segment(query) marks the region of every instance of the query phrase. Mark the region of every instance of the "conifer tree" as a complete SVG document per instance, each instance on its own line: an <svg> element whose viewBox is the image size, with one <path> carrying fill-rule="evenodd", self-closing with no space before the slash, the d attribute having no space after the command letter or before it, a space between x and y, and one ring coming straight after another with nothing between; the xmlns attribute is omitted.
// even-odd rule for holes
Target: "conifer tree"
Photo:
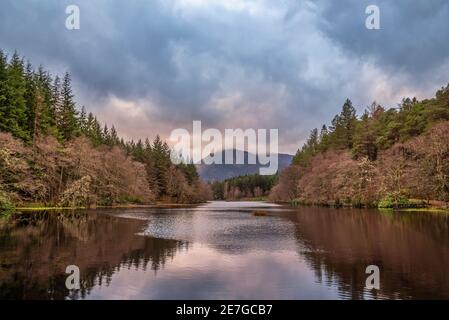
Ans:
<svg viewBox="0 0 449 320"><path fill-rule="evenodd" d="M86 111L84 106L82 106L78 121L79 121L79 129L83 134L87 135L88 128L87 127L87 116Z"/></svg>
<svg viewBox="0 0 449 320"><path fill-rule="evenodd" d="M6 90L7 68L7 56L0 49L0 122L2 122L4 117L3 113L5 112L6 108Z"/></svg>
<svg viewBox="0 0 449 320"><path fill-rule="evenodd" d="M27 114L25 94L26 94L26 82L24 72L23 62L15 51L10 62L7 66L6 71L6 78L3 83L4 87L1 91L4 91L4 101L0 107L0 113L2 116L0 123L0 129L11 132L15 136L27 141L29 138L29 133L27 130Z"/></svg>
<svg viewBox="0 0 449 320"><path fill-rule="evenodd" d="M133 156L135 160L140 162L144 162L144 147L141 139L140 138L136 144L135 144L133 152Z"/></svg>
<svg viewBox="0 0 449 320"><path fill-rule="evenodd" d="M110 133L111 145L114 146L120 144L120 140L118 136L117 132L114 125L111 128Z"/></svg>
<svg viewBox="0 0 449 320"><path fill-rule="evenodd" d="M94 117L93 124L92 133L92 137L91 139L94 146L98 146L102 144L103 142L102 135L102 131L101 126L99 122L96 117Z"/></svg>
<svg viewBox="0 0 449 320"><path fill-rule="evenodd" d="M353 145L353 138L355 127L357 120L355 108L353 106L351 100L347 99L344 104L341 112L339 115L335 116L332 122L332 129L333 133L331 141L332 146L336 148L345 149L351 149Z"/></svg>
<svg viewBox="0 0 449 320"><path fill-rule="evenodd" d="M323 125L321 131L320 130L319 142L320 140L319 147L320 151L326 151L329 147L329 133L328 129L326 125Z"/></svg>
<svg viewBox="0 0 449 320"><path fill-rule="evenodd" d="M52 83L51 85L52 80L50 75L47 71L46 73L41 65L37 71L36 78L36 94L41 96L43 102L40 118L40 122L39 126L40 130L43 134L48 134L52 135L57 138L58 136L58 132L56 124L56 112L53 104Z"/></svg>
<svg viewBox="0 0 449 320"><path fill-rule="evenodd" d="M111 144L110 138L109 131L107 124L105 124L103 128L102 137L102 142L107 145L110 146Z"/></svg>
<svg viewBox="0 0 449 320"><path fill-rule="evenodd" d="M30 137L34 138L35 134L35 130L38 130L36 125L40 119L35 119L38 117L37 102L36 98L37 98L36 86L35 75L30 62L27 62L27 64L24 76L25 78L25 84L26 88L24 96L26 101L26 109L27 127L26 129L29 133Z"/></svg>
<svg viewBox="0 0 449 320"><path fill-rule="evenodd" d="M354 134L354 143L352 151L355 158L358 159L363 157L367 157L371 161L376 160L377 156L377 147L375 143L375 134L374 129L372 123L372 118L370 118L369 113L365 112L361 120L357 123Z"/></svg>
<svg viewBox="0 0 449 320"><path fill-rule="evenodd" d="M61 101L58 113L59 117L58 122L58 128L64 140L69 140L75 137L79 132L78 128L78 124L77 113L75 103L73 100L74 96L72 92L70 75L67 72L64 77L60 94Z"/></svg>
<svg viewBox="0 0 449 320"><path fill-rule="evenodd" d="M169 170L171 163L170 156L170 152L167 144L162 142L158 134L152 144L151 151L151 156L146 162L147 174L149 182L155 186L157 193L158 197L159 197L165 194L167 186L167 174Z"/></svg>

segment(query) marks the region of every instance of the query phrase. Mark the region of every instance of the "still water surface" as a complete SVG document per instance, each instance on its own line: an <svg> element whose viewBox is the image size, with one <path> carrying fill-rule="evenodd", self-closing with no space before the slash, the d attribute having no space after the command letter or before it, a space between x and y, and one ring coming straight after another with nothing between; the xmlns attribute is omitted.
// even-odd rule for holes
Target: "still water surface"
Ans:
<svg viewBox="0 0 449 320"><path fill-rule="evenodd" d="M398 213L369 210L304 207L294 209L265 203L247 202L212 202L195 208L179 209L115 209L83 211L43 212L15 214L8 223L0 223L0 299L381 299L436 298L449 299L449 215L422 212ZM81 273L81 290L69 291L65 286L65 270L68 265L78 265ZM380 291L365 290L365 268L372 264L380 266ZM267 211L268 216L253 216L254 209Z"/></svg>

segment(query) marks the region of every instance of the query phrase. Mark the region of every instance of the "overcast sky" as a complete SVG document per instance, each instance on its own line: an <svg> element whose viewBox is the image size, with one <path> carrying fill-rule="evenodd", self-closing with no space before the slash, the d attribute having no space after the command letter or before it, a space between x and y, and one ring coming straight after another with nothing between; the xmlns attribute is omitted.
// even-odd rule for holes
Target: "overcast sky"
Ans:
<svg viewBox="0 0 449 320"><path fill-rule="evenodd" d="M252 1L246 0L69 0L0 0L0 47L10 54L16 49L36 66L42 64L54 74L69 71L72 75L78 103L96 114L101 121L115 126L124 138L153 138L157 132L166 138L174 128L191 129L193 120L202 120L204 127L223 128L279 128L280 151L294 153L313 128L329 122L340 109L345 99L350 98L360 113L374 100L388 107L395 107L404 96L432 97L437 89L449 82L449 0L394 1L364 0L315 0L311 1L291 0ZM371 4L379 5L381 30L368 30L365 26L365 8ZM65 7L74 3L80 7L81 30L67 30Z"/></svg>

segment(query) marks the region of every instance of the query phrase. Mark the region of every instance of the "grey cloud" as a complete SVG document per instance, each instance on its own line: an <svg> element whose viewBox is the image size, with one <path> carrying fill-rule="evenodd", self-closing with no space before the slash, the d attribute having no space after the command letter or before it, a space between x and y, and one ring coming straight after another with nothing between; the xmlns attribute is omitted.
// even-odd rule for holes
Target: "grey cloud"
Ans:
<svg viewBox="0 0 449 320"><path fill-rule="evenodd" d="M419 82L426 77L437 68L449 60L449 29L448 25L449 13L449 2L442 0L427 1L423 0L412 1L402 0L395 1L381 0L347 0L344 4L340 1L324 0L319 0L322 17L320 28L328 36L342 46L348 54L358 57L371 57L380 65L393 71L407 72ZM365 28L365 8L371 4L378 5L380 12L381 29L374 31Z"/></svg>
<svg viewBox="0 0 449 320"><path fill-rule="evenodd" d="M410 74L429 74L448 58L448 28L442 23L449 17L448 6L445 1L419 2L413 4L403 1L390 2L349 0L350 5L341 5L341 1L246 1L242 5L256 6L255 11L229 8L218 5L195 6L180 8L176 0L146 1L69 0L59 1L7 0L0 3L0 47L9 51L16 49L36 64L42 63L55 72L71 71L82 103L99 114L100 119L119 121L116 125L127 137L137 134L129 120L120 122L120 117L127 116L108 109L110 96L140 104L148 117L148 136L154 136L153 130L165 128L167 134L175 127L188 125L193 120L203 120L205 126L221 128L241 126L279 128L285 151L295 152L292 146L300 144L312 128L330 120L340 107L346 97L353 98L360 107L368 105L380 90L376 81L369 82L366 61L373 60L375 71L386 79L393 93L383 94L385 103L396 103L400 92L429 92L420 82L411 78ZM367 32L364 25L366 3L379 2L383 29L378 32ZM64 29L65 7L69 4L79 4L81 12L81 30L71 31ZM428 80L429 85L448 77L441 73ZM142 134L144 125L140 122L138 134Z"/></svg>

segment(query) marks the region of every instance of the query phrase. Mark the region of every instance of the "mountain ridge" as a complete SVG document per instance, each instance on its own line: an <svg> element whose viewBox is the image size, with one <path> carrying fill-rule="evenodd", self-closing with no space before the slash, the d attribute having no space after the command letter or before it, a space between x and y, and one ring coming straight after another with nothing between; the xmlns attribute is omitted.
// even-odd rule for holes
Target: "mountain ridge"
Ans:
<svg viewBox="0 0 449 320"><path fill-rule="evenodd" d="M261 167L268 167L268 165L261 165L257 156L252 153L245 151L234 149L232 149L233 153L233 164L224 164L225 155L227 150L219 150L222 160L222 164L205 164L204 160L212 157L210 156L204 158L201 164L197 164L196 166L198 173L203 180L208 181L222 181L230 178L252 174L258 174ZM278 153L278 171L290 165L294 155ZM242 151L244 155L244 164L236 164L236 151ZM256 158L256 164L248 164L248 157L253 154Z"/></svg>

